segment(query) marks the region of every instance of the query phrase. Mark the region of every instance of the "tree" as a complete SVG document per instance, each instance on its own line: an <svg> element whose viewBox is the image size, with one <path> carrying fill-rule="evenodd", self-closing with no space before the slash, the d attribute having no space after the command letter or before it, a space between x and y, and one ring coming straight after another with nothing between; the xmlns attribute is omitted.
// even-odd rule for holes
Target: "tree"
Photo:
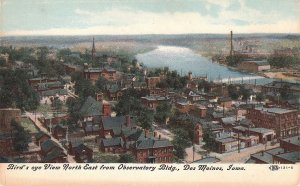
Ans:
<svg viewBox="0 0 300 186"><path fill-rule="evenodd" d="M265 94L261 92L256 95L256 99L258 102L262 102L265 98Z"/></svg>
<svg viewBox="0 0 300 186"><path fill-rule="evenodd" d="M0 107L12 107L15 105L19 108L23 109L24 108L27 110L35 110L39 104L39 98L36 92L33 91L27 80L30 78L30 77L26 71L22 70L11 71L9 70L0 70L0 76L4 83L3 84L0 90Z"/></svg>
<svg viewBox="0 0 300 186"><path fill-rule="evenodd" d="M205 128L203 131L203 141L205 142L205 146L204 147L210 150L214 150L216 146L215 143L214 138L213 140L213 135L210 129Z"/></svg>
<svg viewBox="0 0 300 186"><path fill-rule="evenodd" d="M159 122L164 123L166 122L166 119L170 117L172 113L171 111L172 107L172 105L166 102L162 102L164 103L159 104L156 109L155 116L154 115L155 120Z"/></svg>
<svg viewBox="0 0 300 186"><path fill-rule="evenodd" d="M120 160L119 158L118 163L136 163L136 160L134 156L130 153L126 153L121 155L120 156Z"/></svg>
<svg viewBox="0 0 300 186"><path fill-rule="evenodd" d="M176 156L181 159L185 159L184 158L186 154L185 149L190 146L192 145L192 143L189 137L189 135L187 131L179 129L176 129L172 131L175 135L175 136L172 142L174 146L175 154L174 152L175 156Z"/></svg>
<svg viewBox="0 0 300 186"><path fill-rule="evenodd" d="M14 120L12 120L11 124L14 128L15 129L14 136L14 147L16 151L20 152L24 151L28 149L28 145L30 137L29 135L19 123Z"/></svg>
<svg viewBox="0 0 300 186"><path fill-rule="evenodd" d="M109 83L108 80L101 76L100 76L98 80L97 80L95 85L99 91L104 91L106 89L106 85Z"/></svg>
<svg viewBox="0 0 300 186"><path fill-rule="evenodd" d="M61 111L63 104L63 103L60 99L56 98L52 101L52 105L53 109L55 109L57 111Z"/></svg>
<svg viewBox="0 0 300 186"><path fill-rule="evenodd" d="M144 107L143 107L141 111L139 117L138 115L138 120L140 123L142 128L145 129L151 129L154 117L153 116L153 111L148 109Z"/></svg>
<svg viewBox="0 0 300 186"><path fill-rule="evenodd" d="M242 100L248 102L248 98L249 99L251 95L250 90L246 89L243 87L241 87L240 92L240 93L242 96Z"/></svg>
<svg viewBox="0 0 300 186"><path fill-rule="evenodd" d="M237 100L239 98L239 94L235 85L230 84L228 87L228 91L229 95L233 100Z"/></svg>

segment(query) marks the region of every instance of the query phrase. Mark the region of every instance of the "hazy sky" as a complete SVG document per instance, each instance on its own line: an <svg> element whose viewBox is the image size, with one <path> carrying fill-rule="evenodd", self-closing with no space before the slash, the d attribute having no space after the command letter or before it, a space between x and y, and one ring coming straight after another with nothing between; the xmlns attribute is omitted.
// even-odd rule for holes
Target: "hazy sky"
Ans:
<svg viewBox="0 0 300 186"><path fill-rule="evenodd" d="M300 33L300 0L29 0L0 0L1 4L0 24L0 31L6 35L59 35L112 34L169 34L192 33L228 33L231 29L236 33Z"/></svg>

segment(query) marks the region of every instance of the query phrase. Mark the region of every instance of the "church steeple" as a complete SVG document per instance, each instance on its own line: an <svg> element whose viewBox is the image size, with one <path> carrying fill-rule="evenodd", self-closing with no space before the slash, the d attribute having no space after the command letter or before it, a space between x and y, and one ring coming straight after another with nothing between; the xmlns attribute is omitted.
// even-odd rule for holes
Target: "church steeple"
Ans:
<svg viewBox="0 0 300 186"><path fill-rule="evenodd" d="M93 38L92 51L92 60L96 59L95 58L96 51L95 48L94 36Z"/></svg>

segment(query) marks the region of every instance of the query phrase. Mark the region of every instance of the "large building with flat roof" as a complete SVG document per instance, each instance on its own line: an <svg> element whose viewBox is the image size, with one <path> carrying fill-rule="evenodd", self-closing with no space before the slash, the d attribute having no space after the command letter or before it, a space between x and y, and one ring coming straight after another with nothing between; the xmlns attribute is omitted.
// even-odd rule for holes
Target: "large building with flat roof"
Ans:
<svg viewBox="0 0 300 186"><path fill-rule="evenodd" d="M251 120L255 126L256 127L260 127L269 129L273 129L276 133L276 136L282 138L299 135L298 113L297 110L291 110L280 108L274 108L257 107L255 108L251 108L247 110L247 113L246 118Z"/></svg>

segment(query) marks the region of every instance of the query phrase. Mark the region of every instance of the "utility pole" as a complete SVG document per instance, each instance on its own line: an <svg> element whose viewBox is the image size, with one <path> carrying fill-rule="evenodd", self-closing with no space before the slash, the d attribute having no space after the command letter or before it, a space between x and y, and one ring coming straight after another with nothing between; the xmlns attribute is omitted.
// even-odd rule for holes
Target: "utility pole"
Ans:
<svg viewBox="0 0 300 186"><path fill-rule="evenodd" d="M240 153L240 136L239 138L240 133L238 131L238 153Z"/></svg>
<svg viewBox="0 0 300 186"><path fill-rule="evenodd" d="M230 55L232 58L233 50L233 33L234 32L230 31Z"/></svg>

